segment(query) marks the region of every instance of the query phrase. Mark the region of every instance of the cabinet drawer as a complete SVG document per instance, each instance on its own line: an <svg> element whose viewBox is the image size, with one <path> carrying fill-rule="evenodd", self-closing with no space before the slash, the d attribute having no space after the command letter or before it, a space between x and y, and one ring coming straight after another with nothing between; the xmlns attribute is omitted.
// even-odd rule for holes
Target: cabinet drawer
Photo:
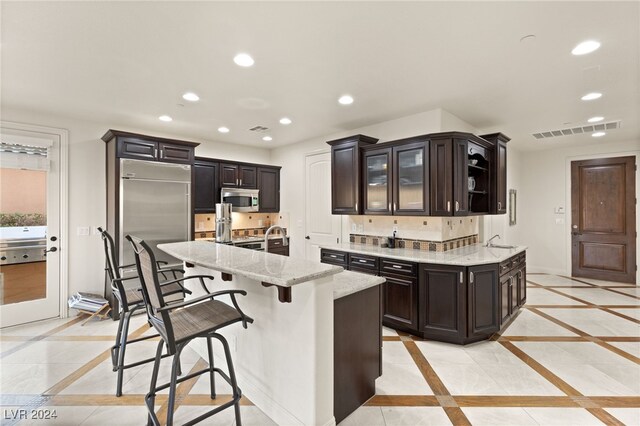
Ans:
<svg viewBox="0 0 640 426"><path fill-rule="evenodd" d="M334 251L323 249L321 251L321 262L334 264L342 266L347 266L348 260L348 253L344 252Z"/></svg>
<svg viewBox="0 0 640 426"><path fill-rule="evenodd" d="M380 261L380 271L383 276L388 273L406 275L413 276L417 276L417 264L415 263L395 260L381 258Z"/></svg>
<svg viewBox="0 0 640 426"><path fill-rule="evenodd" d="M363 273L371 275L377 275L377 270L375 270L370 268L354 266L350 266L349 269L350 271L355 272Z"/></svg>
<svg viewBox="0 0 640 426"><path fill-rule="evenodd" d="M148 160L157 160L157 143L134 138L122 138L118 141L117 148L117 157L122 158L128 158Z"/></svg>
<svg viewBox="0 0 640 426"><path fill-rule="evenodd" d="M193 163L194 159L194 149L190 147L183 146L164 143L160 142L159 145L159 160L166 162L182 163L187 164Z"/></svg>
<svg viewBox="0 0 640 426"><path fill-rule="evenodd" d="M282 238L277 238L279 239L269 239L268 242L268 247L269 249L273 248L284 247L284 243Z"/></svg>
<svg viewBox="0 0 640 426"><path fill-rule="evenodd" d="M353 267L358 268L362 268L375 271L374 274L378 272L378 257L369 256L358 254L350 254L349 261L350 269L353 270Z"/></svg>
<svg viewBox="0 0 640 426"><path fill-rule="evenodd" d="M513 268L513 259L511 258L500 263L499 268L499 275L503 275L508 272Z"/></svg>

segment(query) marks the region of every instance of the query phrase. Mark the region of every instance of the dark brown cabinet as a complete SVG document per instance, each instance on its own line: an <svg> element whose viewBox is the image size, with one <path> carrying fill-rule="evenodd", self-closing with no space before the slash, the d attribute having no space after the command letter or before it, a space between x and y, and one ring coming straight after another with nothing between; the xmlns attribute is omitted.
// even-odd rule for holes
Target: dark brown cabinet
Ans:
<svg viewBox="0 0 640 426"><path fill-rule="evenodd" d="M106 142L115 139L115 154L116 158L124 158L173 163L192 164L194 161L194 149L199 144L190 142L160 138L150 136L115 130L109 130L101 139Z"/></svg>
<svg viewBox="0 0 640 426"><path fill-rule="evenodd" d="M267 243L268 248L268 252L271 253L285 256L289 256L289 245L284 245L283 239L279 238L277 239L269 239Z"/></svg>
<svg viewBox="0 0 640 426"><path fill-rule="evenodd" d="M221 163L220 166L220 183L221 187L244 188L249 189L253 189L257 188L257 168L254 166L250 166L241 164Z"/></svg>
<svg viewBox="0 0 640 426"><path fill-rule="evenodd" d="M392 148L385 148L383 149L374 149L366 150L363 154L363 169L362 173L364 182L364 214L381 214L388 215L392 214L392 188L391 184L392 168Z"/></svg>
<svg viewBox="0 0 640 426"><path fill-rule="evenodd" d="M280 212L280 167L257 167L257 187L259 191L259 207L260 212Z"/></svg>
<svg viewBox="0 0 640 426"><path fill-rule="evenodd" d="M507 211L507 142L511 141L507 136L501 133L494 133L480 136L482 138L494 144L493 157L494 168L491 171L491 183L490 212L494 214L505 214Z"/></svg>
<svg viewBox="0 0 640 426"><path fill-rule="evenodd" d="M193 168L193 173L194 213L215 213L215 204L220 202L220 187L218 182L219 178L219 172L218 174L219 164L216 162L209 161L206 159L196 158Z"/></svg>
<svg viewBox="0 0 640 426"><path fill-rule="evenodd" d="M382 299L383 313L383 324L392 328L410 331L418 329L418 287L417 264L408 262L398 261L391 259L380 259L380 276L384 277L386 281L383 285L383 295Z"/></svg>
<svg viewBox="0 0 640 426"><path fill-rule="evenodd" d="M430 214L429 203L429 141L423 138L412 138L392 147L392 178L391 182L392 190L392 207L394 215L426 215Z"/></svg>
<svg viewBox="0 0 640 426"><path fill-rule="evenodd" d="M500 283L501 317L500 316L501 325L509 321L514 313L526 303L526 254L523 252L505 261L501 262L499 266Z"/></svg>
<svg viewBox="0 0 640 426"><path fill-rule="evenodd" d="M501 317L500 321L502 325L511 318L512 311L512 278L509 274L500 278L500 295Z"/></svg>
<svg viewBox="0 0 640 426"><path fill-rule="evenodd" d="M452 139L446 138L444 139L434 139L430 140L430 168L431 188L430 192L431 208L431 215L436 216L450 216L452 213L453 191L453 163L452 158L453 154L452 145Z"/></svg>
<svg viewBox="0 0 640 426"><path fill-rule="evenodd" d="M327 142L331 147L331 170L332 200L332 214L361 214L363 210L361 171L361 164L362 148L367 145L375 144L378 140L364 135L357 135Z"/></svg>
<svg viewBox="0 0 640 426"><path fill-rule="evenodd" d="M467 338L483 337L499 331L500 327L499 296L499 292L498 269L495 264L468 267L468 273L467 296L467 320L468 329Z"/></svg>
<svg viewBox="0 0 640 426"><path fill-rule="evenodd" d="M419 303L420 307L419 330L425 337L455 343L463 343L466 334L465 319L465 295L466 283L464 267L429 264L423 264L420 268Z"/></svg>

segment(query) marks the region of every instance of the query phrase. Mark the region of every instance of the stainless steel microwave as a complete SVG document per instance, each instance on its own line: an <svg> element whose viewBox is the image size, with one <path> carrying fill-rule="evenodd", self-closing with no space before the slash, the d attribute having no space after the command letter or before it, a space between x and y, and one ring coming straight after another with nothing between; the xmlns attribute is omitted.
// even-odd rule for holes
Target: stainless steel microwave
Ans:
<svg viewBox="0 0 640 426"><path fill-rule="evenodd" d="M233 212L259 212L259 190L255 189L224 188L223 188L221 190L221 201L224 203L231 203Z"/></svg>

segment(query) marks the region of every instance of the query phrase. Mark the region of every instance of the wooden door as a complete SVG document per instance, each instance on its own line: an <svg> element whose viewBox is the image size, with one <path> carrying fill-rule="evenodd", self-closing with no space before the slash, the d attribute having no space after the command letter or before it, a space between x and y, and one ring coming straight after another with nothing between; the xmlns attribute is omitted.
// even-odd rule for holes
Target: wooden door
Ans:
<svg viewBox="0 0 640 426"><path fill-rule="evenodd" d="M280 183L279 178L280 174L280 170L276 168L258 168L258 184L259 194L260 212L279 212L280 208Z"/></svg>
<svg viewBox="0 0 640 426"><path fill-rule="evenodd" d="M499 282L498 269L496 264L489 264L470 267L468 269L467 301L468 331L468 337L483 337L499 331L500 326L499 299Z"/></svg>
<svg viewBox="0 0 640 426"><path fill-rule="evenodd" d="M393 147L393 160L392 165L393 177L392 181L393 191L393 215L429 215L429 190L428 141L414 143Z"/></svg>
<svg viewBox="0 0 640 426"><path fill-rule="evenodd" d="M331 201L332 213L337 215L342 214L361 214L362 208L360 201L360 151L357 141L349 144L345 144L333 147L331 153Z"/></svg>
<svg viewBox="0 0 640 426"><path fill-rule="evenodd" d="M250 166L240 166L239 181L239 188L253 189L257 188L257 171L256 167Z"/></svg>
<svg viewBox="0 0 640 426"><path fill-rule="evenodd" d="M571 163L572 209L572 276L612 281L635 283L636 273L636 235L635 222L636 218L635 193L635 156L575 161Z"/></svg>
<svg viewBox="0 0 640 426"><path fill-rule="evenodd" d="M466 337L465 315L466 297L465 291L466 284L465 267L425 264L420 266L419 291L419 331L423 332L425 338L436 338L440 340L455 343L462 343Z"/></svg>
<svg viewBox="0 0 640 426"><path fill-rule="evenodd" d="M500 277L500 324L504 324L511 316L511 308L512 276L509 274Z"/></svg>
<svg viewBox="0 0 640 426"><path fill-rule="evenodd" d="M236 164L229 164L222 163L220 166L220 187L239 187L239 166Z"/></svg>
<svg viewBox="0 0 640 426"><path fill-rule="evenodd" d="M383 323L388 326L404 328L416 330L418 326L417 309L417 290L418 284L416 278L385 274L386 283L383 284Z"/></svg>
<svg viewBox="0 0 640 426"><path fill-rule="evenodd" d="M453 147L453 211L455 216L462 216L467 215L469 211L468 196L468 157L467 153L468 149L468 142L465 140L454 140Z"/></svg>
<svg viewBox="0 0 640 426"><path fill-rule="evenodd" d="M159 149L158 157L159 161L175 163L189 164L193 163L194 159L194 148L192 147L180 145L164 143L160 142L158 145Z"/></svg>
<svg viewBox="0 0 640 426"><path fill-rule="evenodd" d="M363 187L364 195L364 214L375 214L388 215L392 214L391 200L392 194L391 175L392 177L391 148L378 149L365 151L363 155L362 174L364 183Z"/></svg>
<svg viewBox="0 0 640 426"><path fill-rule="evenodd" d="M200 162L197 160L193 167L194 203L194 213L214 213L216 204L220 199L220 192L217 184L218 176L218 163Z"/></svg>

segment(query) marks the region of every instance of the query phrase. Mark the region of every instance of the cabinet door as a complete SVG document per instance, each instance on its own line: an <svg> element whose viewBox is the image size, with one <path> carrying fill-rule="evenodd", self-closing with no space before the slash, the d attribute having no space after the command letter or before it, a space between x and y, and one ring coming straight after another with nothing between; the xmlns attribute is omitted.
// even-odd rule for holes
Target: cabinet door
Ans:
<svg viewBox="0 0 640 426"><path fill-rule="evenodd" d="M332 194L332 214L361 214L362 208L360 201L360 150L357 143L355 142L351 144L345 144L333 147L331 152Z"/></svg>
<svg viewBox="0 0 640 426"><path fill-rule="evenodd" d="M259 195L260 212L279 212L280 208L280 183L279 179L281 170L273 168L257 168L257 180Z"/></svg>
<svg viewBox="0 0 640 426"><path fill-rule="evenodd" d="M365 151L363 155L364 209L364 214L392 214L391 199L391 179L392 173L391 156L392 150L390 148Z"/></svg>
<svg viewBox="0 0 640 426"><path fill-rule="evenodd" d="M126 158L146 160L157 160L158 156L157 150L158 146L157 142L149 141L133 138L122 137L117 139L117 158Z"/></svg>
<svg viewBox="0 0 640 426"><path fill-rule="evenodd" d="M419 307L420 317L419 329L427 339L431 337L455 343L462 343L466 336L466 326L465 315L466 295L464 290L466 283L464 267L447 266L430 264L421 265L420 272L419 295Z"/></svg>
<svg viewBox="0 0 640 426"><path fill-rule="evenodd" d="M194 185L194 213L210 213L215 212L215 204L219 202L220 196L219 187L217 183L218 179L218 163L196 162L193 167Z"/></svg>
<svg viewBox="0 0 640 426"><path fill-rule="evenodd" d="M441 139L439 140L431 140L429 144L430 148L430 201L431 215L436 216L448 216L452 215L452 207L453 195L452 186L453 182L452 175L452 139Z"/></svg>
<svg viewBox="0 0 640 426"><path fill-rule="evenodd" d="M495 166L495 183L493 191L495 191L494 204L493 208L496 214L505 214L507 211L507 147L505 142L498 141L496 145Z"/></svg>
<svg viewBox="0 0 640 426"><path fill-rule="evenodd" d="M467 297L468 337L481 337L489 335L499 331L500 325L499 298L499 281L497 264L484 265L469 267L468 272Z"/></svg>
<svg viewBox="0 0 640 426"><path fill-rule="evenodd" d="M500 321L501 325L505 323L511 316L512 280L511 275L505 275L500 278Z"/></svg>
<svg viewBox="0 0 640 426"><path fill-rule="evenodd" d="M253 189L257 188L257 171L256 167L248 166L239 166L239 187L249 189Z"/></svg>
<svg viewBox="0 0 640 426"><path fill-rule="evenodd" d="M396 327L407 328L413 330L417 330L418 326L418 320L417 315L418 309L417 290L417 279L405 277L388 275L383 275L387 282L383 284L383 324L394 328Z"/></svg>
<svg viewBox="0 0 640 426"><path fill-rule="evenodd" d="M159 160L165 162L178 163L189 164L193 163L194 159L194 149L191 147L179 145L170 144L161 142L159 145Z"/></svg>
<svg viewBox="0 0 640 426"><path fill-rule="evenodd" d="M429 215L429 209L428 142L418 142L393 148L393 160L392 164L393 178L393 214L398 215Z"/></svg>
<svg viewBox="0 0 640 426"><path fill-rule="evenodd" d="M220 187L239 187L239 166L236 164L220 163Z"/></svg>
<svg viewBox="0 0 640 426"><path fill-rule="evenodd" d="M455 139L453 145L454 155L453 162L453 214L456 216L463 216L468 214L469 207L468 204L468 188L469 184L468 179L468 172L467 141Z"/></svg>
<svg viewBox="0 0 640 426"><path fill-rule="evenodd" d="M526 303L526 291L527 287L526 280L526 269L527 268L523 267L518 270L518 284L517 288L518 302L518 306L521 307Z"/></svg>

